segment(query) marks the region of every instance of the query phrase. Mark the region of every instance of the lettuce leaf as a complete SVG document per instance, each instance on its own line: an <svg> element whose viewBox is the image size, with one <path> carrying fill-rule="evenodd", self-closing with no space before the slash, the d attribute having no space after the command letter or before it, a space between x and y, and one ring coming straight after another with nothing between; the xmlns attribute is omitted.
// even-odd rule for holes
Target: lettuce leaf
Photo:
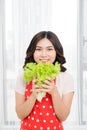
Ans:
<svg viewBox="0 0 87 130"><path fill-rule="evenodd" d="M54 66L54 64L47 63L43 64L44 63L40 62L38 64L31 62L32 63L27 63L25 67L24 68L24 79L27 83L28 82L32 81L36 76L37 80L37 85L39 85L43 84L43 81L47 79L49 77L53 79L59 74L61 69L60 70L60 65L57 61ZM43 92L39 92L41 93L37 93L37 97L38 101L41 101L42 99L45 95L45 93Z"/></svg>

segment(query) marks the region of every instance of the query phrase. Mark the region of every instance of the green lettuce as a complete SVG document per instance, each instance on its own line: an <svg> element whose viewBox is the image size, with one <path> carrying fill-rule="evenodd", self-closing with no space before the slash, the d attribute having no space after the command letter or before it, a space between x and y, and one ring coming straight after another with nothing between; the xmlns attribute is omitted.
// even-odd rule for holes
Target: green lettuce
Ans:
<svg viewBox="0 0 87 130"><path fill-rule="evenodd" d="M47 79L49 76L52 80L53 79L59 74L61 69L60 70L60 65L57 61L54 66L54 64L47 63L43 64L42 62L37 63L39 64L35 63L31 62L32 63L27 63L25 67L24 68L24 78L25 82L29 82L32 81L36 76L37 80L37 85L39 86L44 83L42 82ZM46 93L44 92L39 92L38 94L37 92L37 97L38 101L41 101L43 97L44 97Z"/></svg>

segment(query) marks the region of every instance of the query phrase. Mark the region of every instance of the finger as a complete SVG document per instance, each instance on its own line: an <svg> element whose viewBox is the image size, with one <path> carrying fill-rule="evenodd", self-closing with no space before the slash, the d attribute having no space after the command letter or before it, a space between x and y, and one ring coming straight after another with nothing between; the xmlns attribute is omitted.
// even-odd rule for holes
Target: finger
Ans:
<svg viewBox="0 0 87 130"><path fill-rule="evenodd" d="M46 84L42 84L41 86L43 90L44 87L44 89L48 89L50 87Z"/></svg>
<svg viewBox="0 0 87 130"><path fill-rule="evenodd" d="M50 89L46 89L42 88L43 89L38 89L37 92L50 92Z"/></svg>
<svg viewBox="0 0 87 130"><path fill-rule="evenodd" d="M37 83L37 79L34 79L32 82L33 85Z"/></svg>
<svg viewBox="0 0 87 130"><path fill-rule="evenodd" d="M38 88L34 89L31 89L31 92L36 92L34 93L41 92L42 92L42 89Z"/></svg>
<svg viewBox="0 0 87 130"><path fill-rule="evenodd" d="M53 80L49 81L50 80L45 80L44 82L43 80L43 84L45 84L49 86L53 86L54 85L54 81Z"/></svg>
<svg viewBox="0 0 87 130"><path fill-rule="evenodd" d="M49 80L45 80L44 82L43 80L43 84L47 84L46 85L50 84L50 81Z"/></svg>
<svg viewBox="0 0 87 130"><path fill-rule="evenodd" d="M51 82L53 80L49 77L46 79Z"/></svg>
<svg viewBox="0 0 87 130"><path fill-rule="evenodd" d="M47 80L51 83L55 82L53 81L55 80L51 78L47 78Z"/></svg>

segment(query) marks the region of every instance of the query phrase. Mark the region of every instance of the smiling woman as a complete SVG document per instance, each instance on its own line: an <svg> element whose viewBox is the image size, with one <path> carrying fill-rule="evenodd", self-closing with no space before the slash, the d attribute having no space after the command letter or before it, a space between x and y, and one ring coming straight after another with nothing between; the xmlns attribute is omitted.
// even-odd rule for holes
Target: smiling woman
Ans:
<svg viewBox="0 0 87 130"><path fill-rule="evenodd" d="M63 48L57 36L53 32L49 31L41 31L34 36L31 41L26 52L26 56L24 66L25 67L26 65L25 72L27 68L27 72L29 75L28 71L28 67L26 66L27 64L32 62L44 67L43 64L45 65L50 65L48 66L55 64L56 69L56 72L58 67L56 63L57 61L60 65L60 71L59 75L54 75L54 77L50 77L50 75L43 80L41 84L37 84L38 80L38 70L41 68L37 69L37 75L35 75L33 79L30 81L25 82L23 78L23 73L21 76L19 73L19 77L17 80L15 96L16 94L16 112L18 116L21 121L21 128L19 129L26 130L24 129L30 130L28 129L35 130L33 129L37 130L41 129L42 130L53 130L58 129L63 130L62 120L63 121L65 121L69 114L71 109L71 107L74 91L74 87L73 83L72 76L66 72L66 68L62 65L66 62L63 51ZM45 92L45 94L42 99L43 100L37 100L37 94L42 93ZM39 77L45 76L45 71L48 72L49 69L46 70L46 66L43 74L41 70ZM42 64L39 64L40 61Z"/></svg>

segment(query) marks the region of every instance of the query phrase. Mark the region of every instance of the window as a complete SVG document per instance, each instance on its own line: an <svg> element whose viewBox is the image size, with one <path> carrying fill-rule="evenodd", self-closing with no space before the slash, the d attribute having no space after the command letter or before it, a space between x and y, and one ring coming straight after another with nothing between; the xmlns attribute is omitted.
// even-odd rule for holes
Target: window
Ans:
<svg viewBox="0 0 87 130"><path fill-rule="evenodd" d="M86 54L87 50L87 13L86 15L87 9L87 0L82 0L84 1L80 1L80 9L79 14L80 12L79 19L80 22L79 27L79 31L80 29L79 34L79 42L80 44L78 45L79 51L78 50L79 55L80 59L79 57L79 63L80 65L78 69L79 70L81 71L78 71L79 78L80 80L79 79L80 89L80 106L79 110L81 114L80 117L80 123L83 124L87 124L87 52Z"/></svg>
<svg viewBox="0 0 87 130"><path fill-rule="evenodd" d="M39 31L44 30L51 30L55 32L58 35L61 42L63 44L65 55L67 62L65 65L68 69L69 72L73 75L75 88L75 93L72 108L71 113L69 117L65 123L66 126L67 122L69 123L67 124L79 124L79 120L78 109L79 105L78 102L77 73L77 48L77 1L75 0L70 1L70 0L63 1L53 0L36 0L38 1L32 0L25 0L27 1L19 0L10 0L6 1L1 0L1 7L0 13L2 17L2 20L0 24L0 28L3 27L1 30L0 35L2 36L0 47L0 73L0 91L1 98L0 101L1 103L0 114L3 117L0 117L0 125L2 124L7 126L12 125L12 126L17 125L18 127L19 121L19 120L16 114L15 109L15 94L14 90L17 74L18 76L18 71L23 65L24 60L25 56L25 52L31 39L33 35ZM87 75L85 72L84 75ZM84 119L86 118L85 116Z"/></svg>

